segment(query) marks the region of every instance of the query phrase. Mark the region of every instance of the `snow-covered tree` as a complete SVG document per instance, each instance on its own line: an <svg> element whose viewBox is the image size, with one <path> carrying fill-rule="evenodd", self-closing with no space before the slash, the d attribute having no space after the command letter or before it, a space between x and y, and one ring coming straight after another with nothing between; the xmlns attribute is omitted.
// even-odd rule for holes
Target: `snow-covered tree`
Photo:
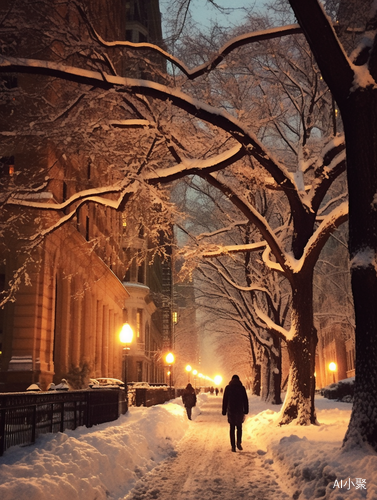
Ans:
<svg viewBox="0 0 377 500"><path fill-rule="evenodd" d="M345 442L351 446L366 442L377 450L377 425L375 414L377 407L377 368L374 361L377 351L377 310L375 306L377 286L376 259L377 239L375 198L377 190L376 162L377 154L376 136L377 130L376 102L377 96L377 67L375 63L375 55L377 40L376 32L377 8L374 2L366 1L361 2L345 1L340 2L340 8L350 8L351 12L362 13L368 16L362 25L356 19L352 27L354 32L361 29L364 33L356 49L348 56L320 2L313 0L290 0L290 4L314 54L322 74L336 101L342 117L346 141L349 202L349 248L351 263L352 288L355 307L356 337L356 383L353 410Z"/></svg>
<svg viewBox="0 0 377 500"><path fill-rule="evenodd" d="M147 167L133 171L131 183L128 176L118 184L120 196L117 201L127 199L135 184L143 180L151 186L193 173L201 176L232 199L235 205L260 232L261 240L254 243L259 248L265 248L264 261L268 267L285 275L292 287L292 315L290 332L283 330L266 315L259 314L267 326L286 339L291 363L290 387L282 416L282 424L297 418L300 423L315 422L314 399L314 358L316 343L316 334L313 324L312 278L314 266L319 253L331 231L345 219L347 210L344 204L336 210L331 206L324 207L323 218L318 221L317 216L325 195L332 183L344 170L343 144L340 136L322 145L316 141L311 149L309 141L315 130L313 123L301 120L300 124L305 130L295 156L295 164L285 165L270 150L268 142L263 143L240 117L195 99L188 94L162 83L118 76L114 67L107 69L108 58L98 58L98 52L104 47L113 50L133 46L126 42L110 42L102 40L84 13L83 19L86 23L89 35L84 41L85 47L92 52L96 46L95 68L93 68L93 58L85 59L80 67L68 65L65 61L73 56L70 52L63 58L59 53L50 60L23 59L10 56L3 57L0 64L3 71L11 72L27 70L46 74L96 86L95 92L107 91L106 96L114 94L121 100L126 95L135 95L139 102L134 108L144 107L143 124L154 129L168 128L169 133L162 135L177 166L165 168L158 162L153 162L150 153ZM285 198L292 216L290 232L277 219L272 227L256 209L247 193L256 180L264 186L280 191ZM233 44L224 46L221 56L190 71L179 61L159 49L148 44L141 44L136 48L153 50L167 58L192 80L204 74L213 73L226 54L252 41L281 35L282 28L235 38ZM155 119L155 113L148 108L148 102L139 98L140 93L166 102L196 118L177 138L171 131L178 120L182 131L182 118L174 113L169 123ZM293 82L297 95L291 95L290 100L302 99L311 103L309 117L321 116L321 124L325 116L322 112L320 96L325 92L320 83L320 75L314 72L315 85L309 91ZM192 143L190 133L207 140L195 151L204 158L199 162L188 158ZM231 177L226 174L215 173L243 157L249 158L240 168L236 165ZM80 200L89 201L92 193L80 193ZM282 79L292 84L290 74L286 70ZM252 245L237 248L248 252L256 247ZM297 32L297 27L289 27L284 34ZM304 181L305 173L309 174L310 187ZM66 201L64 207L72 205L75 198ZM285 141L291 139L280 131ZM186 80L181 76L180 82L183 86ZM308 68L299 68L304 75ZM116 109L121 114L122 108L119 104ZM289 131L290 120L284 124ZM4 24L9 26L9 17Z"/></svg>
<svg viewBox="0 0 377 500"><path fill-rule="evenodd" d="M281 404L280 392L281 384L281 340L260 321L254 307L254 301L258 301L258 307L283 328L289 308L289 291L285 290L282 277L268 271L262 263L261 255L249 252L225 255L212 259L195 258L197 248L200 256L204 249L220 245L243 245L251 243L255 237L254 231L247 221L239 218L239 213L228 199L202 181L194 178L187 181L188 188L185 196L181 182L176 196L187 209L179 208L189 216L183 223L185 233L191 237L181 251L186 254L186 262L183 271L193 273L197 302L210 326L217 333L216 337L219 344L218 352L222 352L221 343L234 346L245 339L248 344L243 361L250 364L248 378L253 383L253 391L259 395L262 387L262 399ZM227 365L234 349L227 349ZM239 354L234 358L240 363ZM261 370L262 363L268 368Z"/></svg>

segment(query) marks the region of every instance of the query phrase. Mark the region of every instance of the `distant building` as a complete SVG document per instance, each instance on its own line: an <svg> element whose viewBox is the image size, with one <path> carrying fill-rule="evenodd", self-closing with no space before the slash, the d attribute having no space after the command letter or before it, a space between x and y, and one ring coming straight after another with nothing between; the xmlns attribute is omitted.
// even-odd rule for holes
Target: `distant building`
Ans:
<svg viewBox="0 0 377 500"><path fill-rule="evenodd" d="M187 384L189 379L194 387L195 375L191 372L186 372L186 366L190 365L193 371L195 369L200 370L199 338L197 323L197 308L195 300L195 289L193 281L185 281L183 282L174 283L174 310L173 314L174 334L174 350L176 354L176 362L174 366L174 378L175 384L179 387L183 387Z"/></svg>
<svg viewBox="0 0 377 500"><path fill-rule="evenodd" d="M324 321L318 329L318 341L316 361L316 388L322 388L334 382L355 376L355 350L354 335L349 325L341 322L334 323L329 321Z"/></svg>

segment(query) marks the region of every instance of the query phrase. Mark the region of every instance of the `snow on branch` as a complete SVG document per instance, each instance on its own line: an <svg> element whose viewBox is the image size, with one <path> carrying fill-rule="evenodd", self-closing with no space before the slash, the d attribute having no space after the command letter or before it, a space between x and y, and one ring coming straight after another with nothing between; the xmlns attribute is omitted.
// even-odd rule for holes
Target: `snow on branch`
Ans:
<svg viewBox="0 0 377 500"><path fill-rule="evenodd" d="M291 338L291 332L286 330L286 329L277 324L266 314L256 305L256 301L254 301L254 307L255 311L258 316L259 320L263 322L266 328L272 333L276 334L280 338L286 341Z"/></svg>
<svg viewBox="0 0 377 500"><path fill-rule="evenodd" d="M143 119L130 119L126 120L109 120L107 125L112 126L118 128L139 127L150 127L154 125L149 120Z"/></svg>
<svg viewBox="0 0 377 500"><path fill-rule="evenodd" d="M195 117L223 130L228 133L273 176L276 183L282 188L293 203L298 203L298 193L292 176L285 166L278 161L265 147L251 130L247 129L242 123L225 110L202 102L186 94L178 89L147 80L135 79L111 75L103 71L102 72L83 69L54 62L32 59L16 58L0 55L0 72L27 72L44 74L78 82L84 84L107 88L114 88L120 91L126 89L138 94L155 98L164 101L169 101L174 105ZM238 154L241 156L241 149Z"/></svg>
<svg viewBox="0 0 377 500"><path fill-rule="evenodd" d="M105 41L96 30L87 15L79 5L78 8L90 29L93 38L103 47L119 48L123 47L138 50L146 50L155 52L162 56L174 66L181 70L188 78L192 80L209 72L220 64L223 59L230 53L237 48L252 43L277 38L294 34L298 34L302 33L300 26L296 24L266 29L244 34L233 38L221 47L211 60L204 63L194 68L190 69L182 61L158 46L150 43L136 43L128 41Z"/></svg>
<svg viewBox="0 0 377 500"><path fill-rule="evenodd" d="M60 211L65 209L71 205L78 202L87 202L89 201L104 205L117 209L120 205L125 195L134 193L135 189L124 185L124 183L119 183L118 185L107 187L100 187L93 189L85 190L75 194L62 203L46 203L35 201L35 196L28 194L16 194L7 200L6 204L47 210ZM104 198L100 195L119 193L122 193L115 201L108 198ZM39 194L38 199L44 199L44 197ZM49 192L47 195L50 196Z"/></svg>
<svg viewBox="0 0 377 500"><path fill-rule="evenodd" d="M214 231L210 233L201 233L196 239L199 241L205 238L209 238L231 231L236 228L245 226L248 222L246 219L242 221L236 221L226 227L224 227L218 230Z"/></svg>
<svg viewBox="0 0 377 500"><path fill-rule="evenodd" d="M223 246L219 245L217 248L207 252L205 252L201 255L205 258L213 258L218 257L232 253L244 253L248 252L257 251L264 249L267 244L264 240L260 242L252 243L248 244L236 245Z"/></svg>
<svg viewBox="0 0 377 500"><path fill-rule="evenodd" d="M270 260L270 256L271 250L269 246L266 246L266 247L262 255L262 259L264 263L269 269L284 273L284 271L282 267L278 262Z"/></svg>
<svg viewBox="0 0 377 500"><path fill-rule="evenodd" d="M237 191L237 193L221 174L221 173L206 175L205 177L208 181L208 182L232 199L232 203L238 208L259 231L262 236L265 240L264 247L267 243L274 255L277 262L285 272L290 270L286 265L287 256L280 244L278 237L264 216Z"/></svg>
<svg viewBox="0 0 377 500"><path fill-rule="evenodd" d="M174 166L156 170L145 175L145 180L153 184L160 182L168 182L184 176L202 172L210 173L222 169L227 166L242 158L247 153L242 146L239 144L234 147L220 154L210 158L203 159L195 158L196 159L183 158L181 162Z"/></svg>
<svg viewBox="0 0 377 500"><path fill-rule="evenodd" d="M329 214L325 216L320 224L308 241L305 247L302 257L297 260L292 255L287 258L287 265L291 268L292 272L297 273L305 266L305 263L313 259L317 259L323 247L328 239L329 234L347 220L348 220L348 202L343 202Z"/></svg>
<svg viewBox="0 0 377 500"><path fill-rule="evenodd" d="M269 294L269 292L266 288L254 285L248 286L243 286L239 285L234 281L227 276L226 275L222 270L218 269L217 271L222 278L229 284L234 288L240 291L245 292L258 292L256 291L262 292L266 294Z"/></svg>

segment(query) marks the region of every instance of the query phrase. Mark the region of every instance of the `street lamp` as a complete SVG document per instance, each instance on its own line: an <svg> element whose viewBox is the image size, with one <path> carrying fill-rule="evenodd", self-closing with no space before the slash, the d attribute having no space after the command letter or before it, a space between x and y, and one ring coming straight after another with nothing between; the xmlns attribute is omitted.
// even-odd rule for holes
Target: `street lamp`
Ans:
<svg viewBox="0 0 377 500"><path fill-rule="evenodd" d="M337 366L335 362L331 362L329 365L329 369L333 374L333 383L335 383L335 371L337 370Z"/></svg>
<svg viewBox="0 0 377 500"><path fill-rule="evenodd" d="M186 368L185 368L188 373L188 383L190 383L190 375L192 368L190 365L187 365Z"/></svg>
<svg viewBox="0 0 377 500"><path fill-rule="evenodd" d="M128 389L127 385L128 367L128 359L127 355L131 345L133 338L133 331L131 327L128 323L124 323L119 334L119 339L123 347L123 355L124 375L123 380L124 378L125 394L127 403L128 405Z"/></svg>
<svg viewBox="0 0 377 500"><path fill-rule="evenodd" d="M172 386L172 363L173 365L175 358L174 356L170 351L166 356L165 360L169 367L169 373L168 371L169 379L169 383L170 389Z"/></svg>

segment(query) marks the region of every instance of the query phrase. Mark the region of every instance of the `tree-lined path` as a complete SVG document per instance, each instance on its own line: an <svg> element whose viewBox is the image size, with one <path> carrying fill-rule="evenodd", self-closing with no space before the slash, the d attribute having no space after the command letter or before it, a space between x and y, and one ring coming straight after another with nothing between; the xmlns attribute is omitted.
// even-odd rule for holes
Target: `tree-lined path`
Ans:
<svg viewBox="0 0 377 500"><path fill-rule="evenodd" d="M166 460L141 479L124 500L150 500L154 499L163 500L169 499L180 500L207 500L216 499L227 500L244 499L267 500L283 500L291 497L278 483L272 464L266 462L262 452L253 444L251 436L244 432L243 451L231 452L229 437L229 426L226 418L221 413L221 397L212 396L201 408L201 413L195 417L190 428L178 446L175 455ZM253 414L253 408L249 414Z"/></svg>

